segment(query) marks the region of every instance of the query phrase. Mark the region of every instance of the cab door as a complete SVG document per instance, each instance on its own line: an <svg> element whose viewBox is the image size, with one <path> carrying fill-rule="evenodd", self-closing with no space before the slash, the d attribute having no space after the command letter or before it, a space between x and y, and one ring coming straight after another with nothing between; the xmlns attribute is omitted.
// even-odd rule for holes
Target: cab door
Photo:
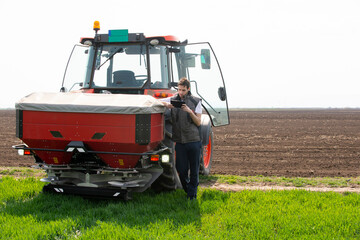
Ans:
<svg viewBox="0 0 360 240"><path fill-rule="evenodd" d="M176 54L177 70L178 71L175 75L179 78L183 77L187 77L191 84L191 93L196 96L200 97L202 100L202 104L210 118L213 126L221 126L230 124L229 117L227 98L225 84L219 63L213 50L210 44L206 42L203 43L195 43L180 47L180 51ZM175 78L174 81L178 81Z"/></svg>

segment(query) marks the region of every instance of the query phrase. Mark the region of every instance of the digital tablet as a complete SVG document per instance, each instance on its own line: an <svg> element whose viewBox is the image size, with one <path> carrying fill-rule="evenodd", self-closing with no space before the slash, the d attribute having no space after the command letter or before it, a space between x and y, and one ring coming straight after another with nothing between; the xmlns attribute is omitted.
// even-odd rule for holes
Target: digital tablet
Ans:
<svg viewBox="0 0 360 240"><path fill-rule="evenodd" d="M171 100L171 104L176 108L181 108L182 104L186 104L185 103L184 101L175 100Z"/></svg>

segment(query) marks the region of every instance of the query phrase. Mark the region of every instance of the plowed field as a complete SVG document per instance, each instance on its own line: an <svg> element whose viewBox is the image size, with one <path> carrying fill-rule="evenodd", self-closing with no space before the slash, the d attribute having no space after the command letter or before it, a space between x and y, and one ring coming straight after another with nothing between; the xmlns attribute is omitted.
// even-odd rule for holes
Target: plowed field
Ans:
<svg viewBox="0 0 360 240"><path fill-rule="evenodd" d="M295 177L355 177L360 175L360 110L348 109L335 109L325 110L295 110L251 111L234 111L230 112L231 125L213 129L214 135L212 173L248 176L257 175ZM31 166L34 161L32 157L20 157L10 146L21 143L15 136L15 110L0 110L0 131L1 135L0 150L0 166Z"/></svg>

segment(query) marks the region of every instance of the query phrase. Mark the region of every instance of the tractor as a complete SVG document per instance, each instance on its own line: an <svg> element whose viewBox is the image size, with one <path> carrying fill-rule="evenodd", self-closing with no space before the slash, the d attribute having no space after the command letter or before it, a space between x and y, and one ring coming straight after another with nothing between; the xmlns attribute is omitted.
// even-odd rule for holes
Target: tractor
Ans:
<svg viewBox="0 0 360 240"><path fill-rule="evenodd" d="M200 174L209 175L212 162L213 140L212 127L223 126L229 124L229 117L225 85L220 67L210 44L206 42L198 43L189 43L171 35L147 37L142 33L131 33L126 29L109 30L105 33L99 33L100 27L99 21L94 21L95 36L91 38L81 38L80 44L74 45L67 63L60 92L34 92L16 102L16 135L23 143L12 147L22 155L32 155L36 161L34 167L44 169L48 176L40 180L49 183L43 187L43 191L61 194L72 194L90 197L116 198L128 200L133 192L142 192L152 187L155 191L167 191L182 188L175 166L175 144L172 140L172 128L170 111L161 103L161 99L173 96L176 92L178 80L184 76L190 80L192 94L201 98L203 109L200 130L202 144L200 162Z"/></svg>

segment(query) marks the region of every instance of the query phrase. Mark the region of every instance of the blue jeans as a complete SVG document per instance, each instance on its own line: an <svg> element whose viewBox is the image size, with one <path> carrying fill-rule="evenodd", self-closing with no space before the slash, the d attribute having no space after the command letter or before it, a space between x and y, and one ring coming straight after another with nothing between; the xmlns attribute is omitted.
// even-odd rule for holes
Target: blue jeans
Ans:
<svg viewBox="0 0 360 240"><path fill-rule="evenodd" d="M176 143L175 149L176 153L176 166L182 186L187 195L191 199L196 198L197 194L197 189L199 182L199 174L200 158L201 142L181 143ZM190 176L189 173L189 168L190 170Z"/></svg>

